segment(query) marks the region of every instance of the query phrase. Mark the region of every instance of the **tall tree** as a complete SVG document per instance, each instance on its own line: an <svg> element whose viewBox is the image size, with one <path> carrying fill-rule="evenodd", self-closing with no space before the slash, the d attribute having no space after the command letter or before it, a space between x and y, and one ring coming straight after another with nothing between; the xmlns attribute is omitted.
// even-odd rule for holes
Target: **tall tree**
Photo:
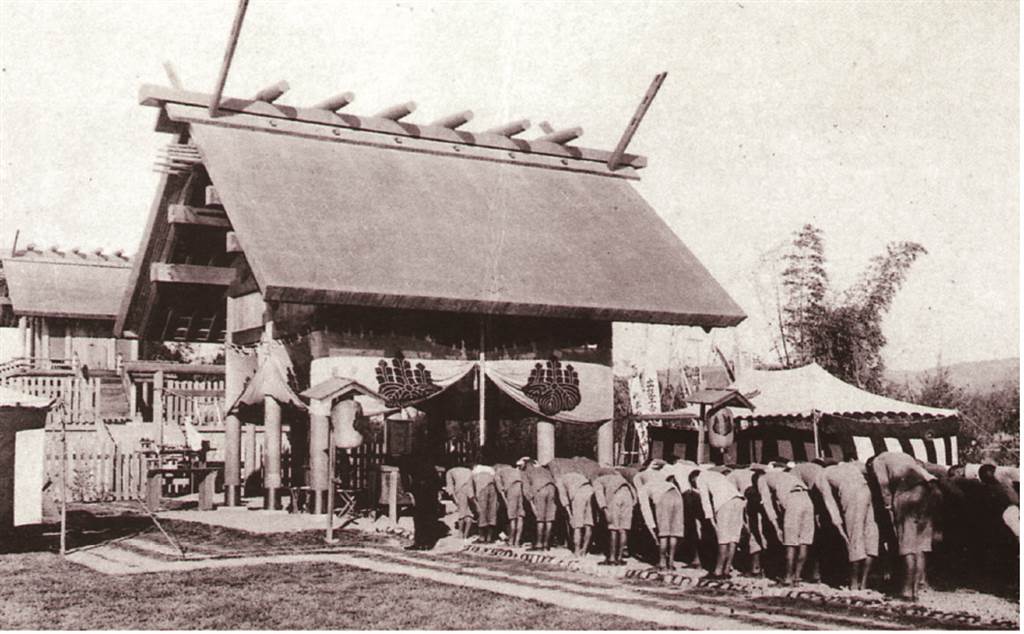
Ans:
<svg viewBox="0 0 1024 634"><path fill-rule="evenodd" d="M814 361L843 380L873 391L881 391L884 368L881 352L886 343L881 324L915 260L927 251L920 244L912 242L890 242L883 254L873 257L855 284L842 293L832 290L826 268L825 248L822 231L808 223L796 233L790 250L782 256L787 265L781 274L784 295L781 307L780 337L785 356L782 363L787 367L795 367Z"/></svg>

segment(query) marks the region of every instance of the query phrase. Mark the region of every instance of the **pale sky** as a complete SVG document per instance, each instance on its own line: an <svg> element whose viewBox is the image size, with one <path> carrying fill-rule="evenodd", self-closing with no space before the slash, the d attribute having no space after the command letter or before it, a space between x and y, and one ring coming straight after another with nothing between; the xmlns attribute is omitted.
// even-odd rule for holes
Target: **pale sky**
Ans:
<svg viewBox="0 0 1024 634"><path fill-rule="evenodd" d="M653 75L665 69L670 74L629 150L650 158L638 189L751 317L736 333L717 333L767 357L766 326L755 283L760 255L785 241L806 221L825 231L831 272L840 285L848 283L889 240L917 240L930 251L914 268L885 325L889 367L910 369L960 361L1019 355L1019 20L1017 3L758 3L749 1L710 3L352 3L251 0L225 94L245 97L282 78L293 88L280 102L302 106L347 89L357 94L348 111L366 114L412 99L421 106L408 120L423 121L470 107L477 115L467 129L481 129L522 117L585 129L579 145L612 149ZM151 167L167 136L152 131L157 111L136 104L141 83L167 84L161 62L172 60L187 88L209 93L214 85L236 2L29 2L1 0L0 11L0 246L8 250L17 228L25 242L136 251L158 178Z"/></svg>

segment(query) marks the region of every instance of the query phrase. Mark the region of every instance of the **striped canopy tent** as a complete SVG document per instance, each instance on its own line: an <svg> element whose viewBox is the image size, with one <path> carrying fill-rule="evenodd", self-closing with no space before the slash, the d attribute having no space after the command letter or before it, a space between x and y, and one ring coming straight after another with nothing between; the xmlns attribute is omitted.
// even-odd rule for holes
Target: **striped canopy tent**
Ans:
<svg viewBox="0 0 1024 634"><path fill-rule="evenodd" d="M902 451L930 463L948 465L957 464L959 419L958 411L914 404L871 393L840 380L815 363L798 368L785 370L750 371L737 378L732 386L748 396L757 408L753 411L735 410L735 417L740 422L732 457L739 463L779 460L805 460L814 458L816 454L838 460L854 458L864 460L884 451Z"/></svg>

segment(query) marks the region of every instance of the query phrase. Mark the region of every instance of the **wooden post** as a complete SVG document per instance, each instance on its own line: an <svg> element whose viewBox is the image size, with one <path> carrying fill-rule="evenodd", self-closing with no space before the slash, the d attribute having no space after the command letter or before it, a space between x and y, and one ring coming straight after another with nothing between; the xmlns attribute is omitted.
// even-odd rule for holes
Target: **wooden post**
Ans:
<svg viewBox="0 0 1024 634"><path fill-rule="evenodd" d="M613 421L609 420L598 427L597 434L597 462L603 466L611 466L614 462L614 436Z"/></svg>
<svg viewBox="0 0 1024 634"><path fill-rule="evenodd" d="M537 445L537 464L544 465L551 461L555 456L555 436L554 425L551 421L539 420L536 425Z"/></svg>
<svg viewBox="0 0 1024 634"><path fill-rule="evenodd" d="M66 408L59 404L61 421L61 498L60 521L60 552L62 556L66 555L67 512L67 445Z"/></svg>
<svg viewBox="0 0 1024 634"><path fill-rule="evenodd" d="M225 505L231 507L240 506L242 502L241 457L242 448L241 422L237 415L229 413L225 418L224 463ZM225 407L231 407L243 389L245 378L236 353L231 350L232 337L230 323L225 332ZM246 458L246 472L254 468ZM230 304L233 300L229 297L226 301Z"/></svg>
<svg viewBox="0 0 1024 634"><path fill-rule="evenodd" d="M327 439L328 447L328 479L329 485L327 490L326 511L327 524L326 529L325 541L330 544L336 541L333 535L334 507L335 507L335 488L334 484L335 472L336 450L334 436L334 425L331 417L327 417L328 433Z"/></svg>
<svg viewBox="0 0 1024 634"><path fill-rule="evenodd" d="M154 373L153 380L153 413L152 417L157 430L157 444L156 448L158 455L162 452L164 441L164 374L162 370L158 370Z"/></svg>
<svg viewBox="0 0 1024 634"><path fill-rule="evenodd" d="M704 456L705 446L706 418L705 420L706 410L706 404L700 404L700 418L698 424L697 460L696 463L700 465L705 464Z"/></svg>
<svg viewBox="0 0 1024 634"><path fill-rule="evenodd" d="M390 482L388 494L389 518L392 524L397 526L398 516L398 490L400 473L398 468L395 468L390 471Z"/></svg>
<svg viewBox="0 0 1024 634"><path fill-rule="evenodd" d="M264 508L268 510L280 510L280 497L282 482L281 470L282 464L282 439L281 406L273 397L264 396L264 433L265 437L264 448Z"/></svg>
<svg viewBox="0 0 1024 634"><path fill-rule="evenodd" d="M253 424L245 424L242 453L243 457L243 467L241 485L244 490L245 484L258 470L257 431L257 426Z"/></svg>
<svg viewBox="0 0 1024 634"><path fill-rule="evenodd" d="M821 412L818 410L812 410L812 418L813 432L815 456L817 458L822 458L822 454L819 431L819 425L821 417Z"/></svg>
<svg viewBox="0 0 1024 634"><path fill-rule="evenodd" d="M280 510L280 491L282 484L281 470L282 464L282 442L281 405L272 397L264 395L264 508L270 510ZM267 321L264 325L264 331L262 341L261 364L271 363L270 347L273 343L274 321Z"/></svg>
<svg viewBox="0 0 1024 634"><path fill-rule="evenodd" d="M479 339L480 349L479 356L478 379L479 397L478 401L479 431L479 443L481 454L487 441L486 416L486 354L485 350L486 340L486 328L485 317L480 317L480 335ZM482 454L479 458L483 459Z"/></svg>
<svg viewBox="0 0 1024 634"><path fill-rule="evenodd" d="M72 320L68 320L65 324L64 335L64 361L70 364L72 362L73 354L73 340L72 335L74 322Z"/></svg>
<svg viewBox="0 0 1024 634"><path fill-rule="evenodd" d="M25 358L29 356L28 349L28 332L27 317L21 315L18 319L19 352L18 356L21 358Z"/></svg>
<svg viewBox="0 0 1024 634"><path fill-rule="evenodd" d="M309 462L310 468L310 484L314 497L313 511L317 514L326 512L326 504L331 488L332 477L330 471L329 456L333 425L330 414L330 401L312 400L310 404Z"/></svg>

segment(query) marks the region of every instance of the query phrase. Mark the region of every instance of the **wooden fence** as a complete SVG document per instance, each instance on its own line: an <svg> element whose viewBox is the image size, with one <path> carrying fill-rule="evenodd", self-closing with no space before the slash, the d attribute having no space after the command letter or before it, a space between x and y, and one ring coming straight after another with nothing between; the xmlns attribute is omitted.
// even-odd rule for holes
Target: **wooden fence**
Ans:
<svg viewBox="0 0 1024 634"><path fill-rule="evenodd" d="M164 416L166 421L180 421L187 417L198 427L222 428L225 409L224 395L225 383L221 378L216 380L168 380L164 387ZM203 393L212 392L208 395Z"/></svg>
<svg viewBox="0 0 1024 634"><path fill-rule="evenodd" d="M111 446L92 450L69 450L67 456L67 473L68 501L85 502L138 499L145 496L147 463L145 456L141 452L120 453ZM46 474L53 488L56 500L60 498L62 452L60 442L48 446L45 461Z"/></svg>
<svg viewBox="0 0 1024 634"><path fill-rule="evenodd" d="M98 417L100 405L100 378L87 379L70 376L15 376L5 378L2 382L5 387L30 395L63 400L67 424L93 424ZM65 415L59 407L50 410L47 420L47 426L59 425L60 417Z"/></svg>

